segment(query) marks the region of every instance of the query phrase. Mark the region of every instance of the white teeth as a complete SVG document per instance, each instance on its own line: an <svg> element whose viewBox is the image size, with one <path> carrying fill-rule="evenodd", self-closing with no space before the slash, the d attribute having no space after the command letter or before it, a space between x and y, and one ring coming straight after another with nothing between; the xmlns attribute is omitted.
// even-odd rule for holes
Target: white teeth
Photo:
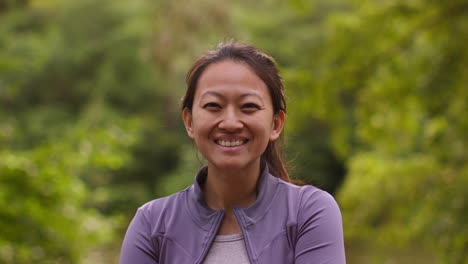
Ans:
<svg viewBox="0 0 468 264"><path fill-rule="evenodd" d="M242 140L231 141L225 140L218 140L217 143L222 146L226 147L230 147L237 146L244 144L244 141Z"/></svg>

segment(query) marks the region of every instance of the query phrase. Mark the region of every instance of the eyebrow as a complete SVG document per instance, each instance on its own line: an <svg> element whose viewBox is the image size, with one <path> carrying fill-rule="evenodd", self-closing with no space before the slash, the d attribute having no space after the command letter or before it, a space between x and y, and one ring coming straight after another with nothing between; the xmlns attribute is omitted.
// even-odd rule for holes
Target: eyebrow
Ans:
<svg viewBox="0 0 468 264"><path fill-rule="evenodd" d="M214 91L207 91L201 95L201 99L202 98L206 96L210 95L221 98L225 98L226 97L222 94ZM253 92L248 92L250 93L245 93L240 95L240 98L249 97L247 96L252 96L256 97L262 101L262 103L264 103L263 98L259 95L258 94Z"/></svg>

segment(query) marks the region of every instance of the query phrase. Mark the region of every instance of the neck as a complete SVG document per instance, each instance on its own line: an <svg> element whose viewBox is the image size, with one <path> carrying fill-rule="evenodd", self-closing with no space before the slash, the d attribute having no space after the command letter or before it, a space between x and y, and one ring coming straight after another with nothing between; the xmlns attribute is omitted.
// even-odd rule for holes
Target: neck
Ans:
<svg viewBox="0 0 468 264"><path fill-rule="evenodd" d="M230 212L234 206L241 206L246 207L255 202L257 193L256 186L260 173L260 162L254 162L256 163L247 168L239 170L226 169L226 170L219 169L213 166L208 165L208 174L204 189L205 199L209 207L216 210L223 209Z"/></svg>

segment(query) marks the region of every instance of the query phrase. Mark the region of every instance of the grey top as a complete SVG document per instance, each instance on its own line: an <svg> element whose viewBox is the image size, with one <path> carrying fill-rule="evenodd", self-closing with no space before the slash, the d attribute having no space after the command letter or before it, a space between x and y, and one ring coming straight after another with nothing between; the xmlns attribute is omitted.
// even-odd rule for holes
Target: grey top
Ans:
<svg viewBox="0 0 468 264"><path fill-rule="evenodd" d="M217 235L212 245L204 262L204 264L250 264L245 245L244 240L242 233L237 234L229 235Z"/></svg>

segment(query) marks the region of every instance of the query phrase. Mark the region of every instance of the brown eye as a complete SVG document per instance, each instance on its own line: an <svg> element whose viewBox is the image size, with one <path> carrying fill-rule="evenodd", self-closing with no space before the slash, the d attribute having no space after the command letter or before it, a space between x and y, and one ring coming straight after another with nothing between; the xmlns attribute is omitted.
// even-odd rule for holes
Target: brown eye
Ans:
<svg viewBox="0 0 468 264"><path fill-rule="evenodd" d="M246 103L248 104L245 104L241 107L245 110L249 111L253 111L261 109L260 106L256 105L258 104L250 103Z"/></svg>
<svg viewBox="0 0 468 264"><path fill-rule="evenodd" d="M204 105L203 108L209 110L218 110L222 107L219 104L215 103L208 103Z"/></svg>

